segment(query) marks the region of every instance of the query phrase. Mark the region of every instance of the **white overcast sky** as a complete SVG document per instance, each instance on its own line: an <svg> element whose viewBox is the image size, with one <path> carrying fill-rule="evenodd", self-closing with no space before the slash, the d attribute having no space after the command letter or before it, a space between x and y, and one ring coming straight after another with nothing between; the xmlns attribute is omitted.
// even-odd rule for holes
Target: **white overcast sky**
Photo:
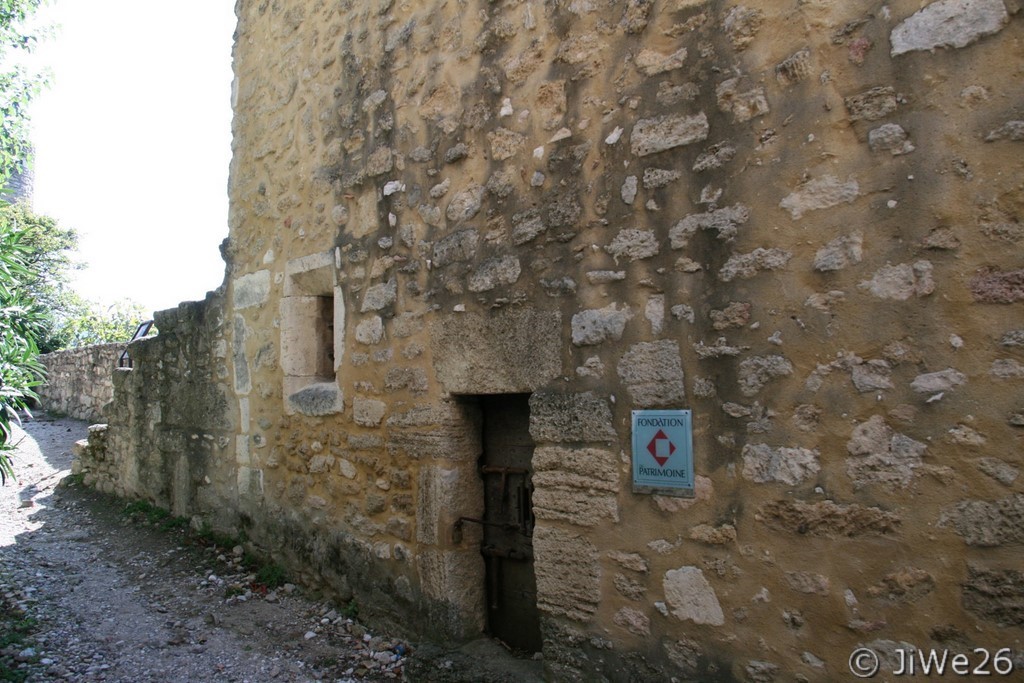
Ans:
<svg viewBox="0 0 1024 683"><path fill-rule="evenodd" d="M235 26L234 0L51 0L39 10L42 18L56 24L56 35L38 49L38 60L52 70L52 86L39 97L32 111L33 142L36 148L34 209L79 232L81 258L88 266L76 276L76 290L85 297L107 305L128 297L152 310L170 309L182 301L199 300L222 283L224 267L217 247L227 235L227 181L230 152L231 45Z"/></svg>

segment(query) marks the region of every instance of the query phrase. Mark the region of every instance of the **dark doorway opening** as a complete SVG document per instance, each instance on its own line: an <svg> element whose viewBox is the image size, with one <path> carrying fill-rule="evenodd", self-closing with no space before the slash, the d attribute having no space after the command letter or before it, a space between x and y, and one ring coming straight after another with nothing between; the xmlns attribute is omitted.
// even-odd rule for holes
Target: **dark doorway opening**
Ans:
<svg viewBox="0 0 1024 683"><path fill-rule="evenodd" d="M529 393L480 396L483 452L480 459L480 471L484 487L484 520L481 550L485 563L488 633L504 642L515 651L536 652L542 650L532 540L534 520L532 505L533 442L529 432Z"/></svg>

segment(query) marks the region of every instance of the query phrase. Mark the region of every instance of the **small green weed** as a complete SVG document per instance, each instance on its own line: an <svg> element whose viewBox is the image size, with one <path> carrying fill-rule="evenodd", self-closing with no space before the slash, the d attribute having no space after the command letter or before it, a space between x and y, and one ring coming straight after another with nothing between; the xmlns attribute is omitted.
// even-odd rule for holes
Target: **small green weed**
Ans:
<svg viewBox="0 0 1024 683"><path fill-rule="evenodd" d="M168 510L158 507L144 500L130 502L124 506L123 514L134 521L147 523L158 528L162 531L169 531L189 526L187 518L173 516Z"/></svg>
<svg viewBox="0 0 1024 683"><path fill-rule="evenodd" d="M0 651L10 648L16 650L30 646L29 637L37 624L34 619L22 616L0 604ZM12 657L0 656L0 681L20 683L26 680L30 673L29 669L19 666Z"/></svg>
<svg viewBox="0 0 1024 683"><path fill-rule="evenodd" d="M253 571L262 565L260 558L248 550L244 550L241 560L242 566L248 570Z"/></svg>
<svg viewBox="0 0 1024 683"><path fill-rule="evenodd" d="M284 568L274 562L260 567L256 574L256 582L265 586L270 589L279 587L286 583L286 576Z"/></svg>
<svg viewBox="0 0 1024 683"><path fill-rule="evenodd" d="M232 536L214 530L208 521L204 520L200 528L196 533L196 538L202 544L211 545L226 550L230 550L236 546L244 543L244 535Z"/></svg>
<svg viewBox="0 0 1024 683"><path fill-rule="evenodd" d="M229 585L225 590L225 598L229 598L241 595L244 595L246 591L243 587L235 585Z"/></svg>
<svg viewBox="0 0 1024 683"><path fill-rule="evenodd" d="M189 524L189 520L187 518L183 517L172 516L167 518L160 523L159 528L163 531L168 531L187 528Z"/></svg>
<svg viewBox="0 0 1024 683"><path fill-rule="evenodd" d="M353 599L341 610L341 614L347 618L354 619L358 618L358 606L355 600Z"/></svg>
<svg viewBox="0 0 1024 683"><path fill-rule="evenodd" d="M72 474L68 475L62 479L59 485L67 487L78 487L84 485L84 478L85 476L82 472L77 474Z"/></svg>

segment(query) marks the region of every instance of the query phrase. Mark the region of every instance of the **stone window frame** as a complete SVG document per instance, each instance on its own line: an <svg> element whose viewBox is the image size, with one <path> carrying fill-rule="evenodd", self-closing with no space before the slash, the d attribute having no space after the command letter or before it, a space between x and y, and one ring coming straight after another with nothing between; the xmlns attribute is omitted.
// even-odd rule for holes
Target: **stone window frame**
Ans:
<svg viewBox="0 0 1024 683"><path fill-rule="evenodd" d="M286 414L300 414L318 416L342 413L344 409L343 391L338 384L338 374L344 354L345 308L343 292L338 282L339 256L335 249L289 260L286 264L283 295L279 303L284 407Z"/></svg>

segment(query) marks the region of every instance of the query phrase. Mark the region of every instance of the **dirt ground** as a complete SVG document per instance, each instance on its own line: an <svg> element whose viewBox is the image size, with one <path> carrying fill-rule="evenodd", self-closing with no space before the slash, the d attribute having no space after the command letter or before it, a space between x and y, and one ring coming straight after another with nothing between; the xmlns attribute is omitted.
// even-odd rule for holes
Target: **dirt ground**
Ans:
<svg viewBox="0 0 1024 683"><path fill-rule="evenodd" d="M223 681L530 681L540 679L540 662L512 660L494 642L482 639L456 652L416 645L368 630L341 607L317 601L288 583L265 593L251 567L245 569L241 547L228 548L202 542L186 528L164 519L155 521L144 512L126 514L126 501L98 494L70 477L73 442L86 437L88 424L74 419L38 417L17 430L14 463L17 479L0 488L0 679L37 681L174 682ZM17 625L28 626L24 639L9 638Z"/></svg>

